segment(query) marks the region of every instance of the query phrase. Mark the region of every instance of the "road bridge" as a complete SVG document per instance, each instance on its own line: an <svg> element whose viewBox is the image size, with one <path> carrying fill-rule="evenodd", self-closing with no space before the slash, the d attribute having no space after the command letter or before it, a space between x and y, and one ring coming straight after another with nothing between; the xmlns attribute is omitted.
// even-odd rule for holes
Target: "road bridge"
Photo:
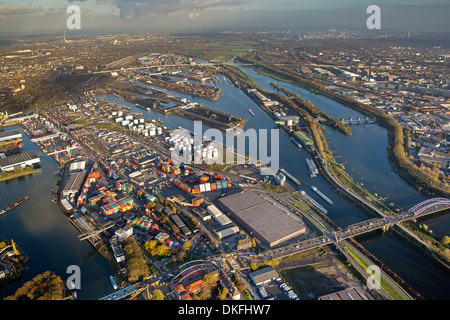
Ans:
<svg viewBox="0 0 450 320"><path fill-rule="evenodd" d="M324 232L324 235L292 244L277 248L271 249L254 256L259 259L271 259L275 258L279 259L326 245L364 234L380 229L387 229L396 224L435 213L444 210L450 209L450 200L443 198L436 198L427 200L416 205L406 212L398 214L394 216L386 216L382 218L375 218L350 225L343 230L337 230L329 232Z"/></svg>

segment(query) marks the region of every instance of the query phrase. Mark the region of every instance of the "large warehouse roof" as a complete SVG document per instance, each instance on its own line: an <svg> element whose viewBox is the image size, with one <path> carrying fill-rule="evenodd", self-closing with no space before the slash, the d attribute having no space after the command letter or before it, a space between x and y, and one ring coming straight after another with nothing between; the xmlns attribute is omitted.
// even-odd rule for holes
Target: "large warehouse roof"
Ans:
<svg viewBox="0 0 450 320"><path fill-rule="evenodd" d="M294 219L271 202L265 199L261 196L252 191L248 190L224 197L219 200L222 205L242 223L252 230L260 240L270 247L302 233L307 230L304 224Z"/></svg>
<svg viewBox="0 0 450 320"><path fill-rule="evenodd" d="M19 130L12 130L10 131L6 131L0 132L0 141L4 141L11 140L17 138L22 137L22 135Z"/></svg>
<svg viewBox="0 0 450 320"><path fill-rule="evenodd" d="M8 168L9 167L16 166L24 164L31 164L39 162L39 158L34 151L18 154L3 158L0 159L0 169L4 170Z"/></svg>

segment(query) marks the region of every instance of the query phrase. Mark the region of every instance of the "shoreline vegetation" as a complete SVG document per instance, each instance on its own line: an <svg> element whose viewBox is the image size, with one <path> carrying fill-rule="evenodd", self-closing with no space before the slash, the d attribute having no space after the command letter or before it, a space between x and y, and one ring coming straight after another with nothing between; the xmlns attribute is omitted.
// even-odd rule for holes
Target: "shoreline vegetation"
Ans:
<svg viewBox="0 0 450 320"><path fill-rule="evenodd" d="M358 102L349 97L339 94L327 89L321 84L316 81L304 78L287 71L277 69L265 63L261 63L257 59L238 57L236 62L249 63L255 64L254 69L275 79L291 83L313 91L330 98L364 114L376 118L379 124L387 130L388 134L388 157L392 167L400 176L400 177L417 190L431 196L435 196L450 197L450 190L443 189L437 185L439 182L438 177L422 170L410 160L405 150L405 132L398 122L383 111L375 108L369 105L365 105Z"/></svg>

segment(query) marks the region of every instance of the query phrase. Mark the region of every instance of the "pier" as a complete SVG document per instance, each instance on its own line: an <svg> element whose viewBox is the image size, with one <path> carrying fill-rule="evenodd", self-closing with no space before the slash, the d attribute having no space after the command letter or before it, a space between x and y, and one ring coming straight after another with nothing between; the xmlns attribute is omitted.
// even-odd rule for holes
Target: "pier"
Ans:
<svg viewBox="0 0 450 320"><path fill-rule="evenodd" d="M300 185L300 182L293 176L284 169L282 168L281 168L278 170L282 173L293 182L297 185Z"/></svg>

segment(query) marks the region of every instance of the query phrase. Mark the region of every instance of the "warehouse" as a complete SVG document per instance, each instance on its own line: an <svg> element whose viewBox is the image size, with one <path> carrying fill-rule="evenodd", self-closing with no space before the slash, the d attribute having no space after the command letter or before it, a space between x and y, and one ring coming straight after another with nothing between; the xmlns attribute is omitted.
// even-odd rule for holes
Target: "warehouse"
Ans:
<svg viewBox="0 0 450 320"><path fill-rule="evenodd" d="M32 165L37 163L41 161L40 160L36 153L32 151L24 153L13 155L8 157L2 158L0 158L0 169L2 172L11 171L19 167L23 168L29 165Z"/></svg>
<svg viewBox="0 0 450 320"><path fill-rule="evenodd" d="M301 234L306 233L306 227L304 223L296 220L267 200L252 191L248 190L218 199L224 211L229 212L233 218L245 228L249 229L262 244L268 247L272 247Z"/></svg>
<svg viewBox="0 0 450 320"><path fill-rule="evenodd" d="M192 234L191 230L189 229L178 215L174 214L170 214L169 216L182 233L186 236Z"/></svg>
<svg viewBox="0 0 450 320"><path fill-rule="evenodd" d="M86 162L85 160L81 160L83 161L74 162L70 164L69 172L71 173L74 172L81 172L85 170Z"/></svg>
<svg viewBox="0 0 450 320"><path fill-rule="evenodd" d="M224 215L222 211L215 206L213 205L209 205L207 208L207 210L221 226L225 226L233 223L232 222L226 215Z"/></svg>
<svg viewBox="0 0 450 320"><path fill-rule="evenodd" d="M22 137L22 135L19 130L10 130L12 131L8 131L0 132L0 142L11 140Z"/></svg>
<svg viewBox="0 0 450 320"><path fill-rule="evenodd" d="M67 197L78 192L82 185L84 181L85 173L83 172L79 172L71 174L69 179L65 185L62 191L62 194Z"/></svg>
<svg viewBox="0 0 450 320"><path fill-rule="evenodd" d="M253 283L258 286L266 283L278 277L278 273L270 266L269 266L262 269L257 270L250 273L249 272L249 276Z"/></svg>
<svg viewBox="0 0 450 320"><path fill-rule="evenodd" d="M239 233L239 229L237 226L233 225L232 226L226 227L220 230L216 230L214 231L215 233L218 237L221 240L229 236L235 235L235 234Z"/></svg>

